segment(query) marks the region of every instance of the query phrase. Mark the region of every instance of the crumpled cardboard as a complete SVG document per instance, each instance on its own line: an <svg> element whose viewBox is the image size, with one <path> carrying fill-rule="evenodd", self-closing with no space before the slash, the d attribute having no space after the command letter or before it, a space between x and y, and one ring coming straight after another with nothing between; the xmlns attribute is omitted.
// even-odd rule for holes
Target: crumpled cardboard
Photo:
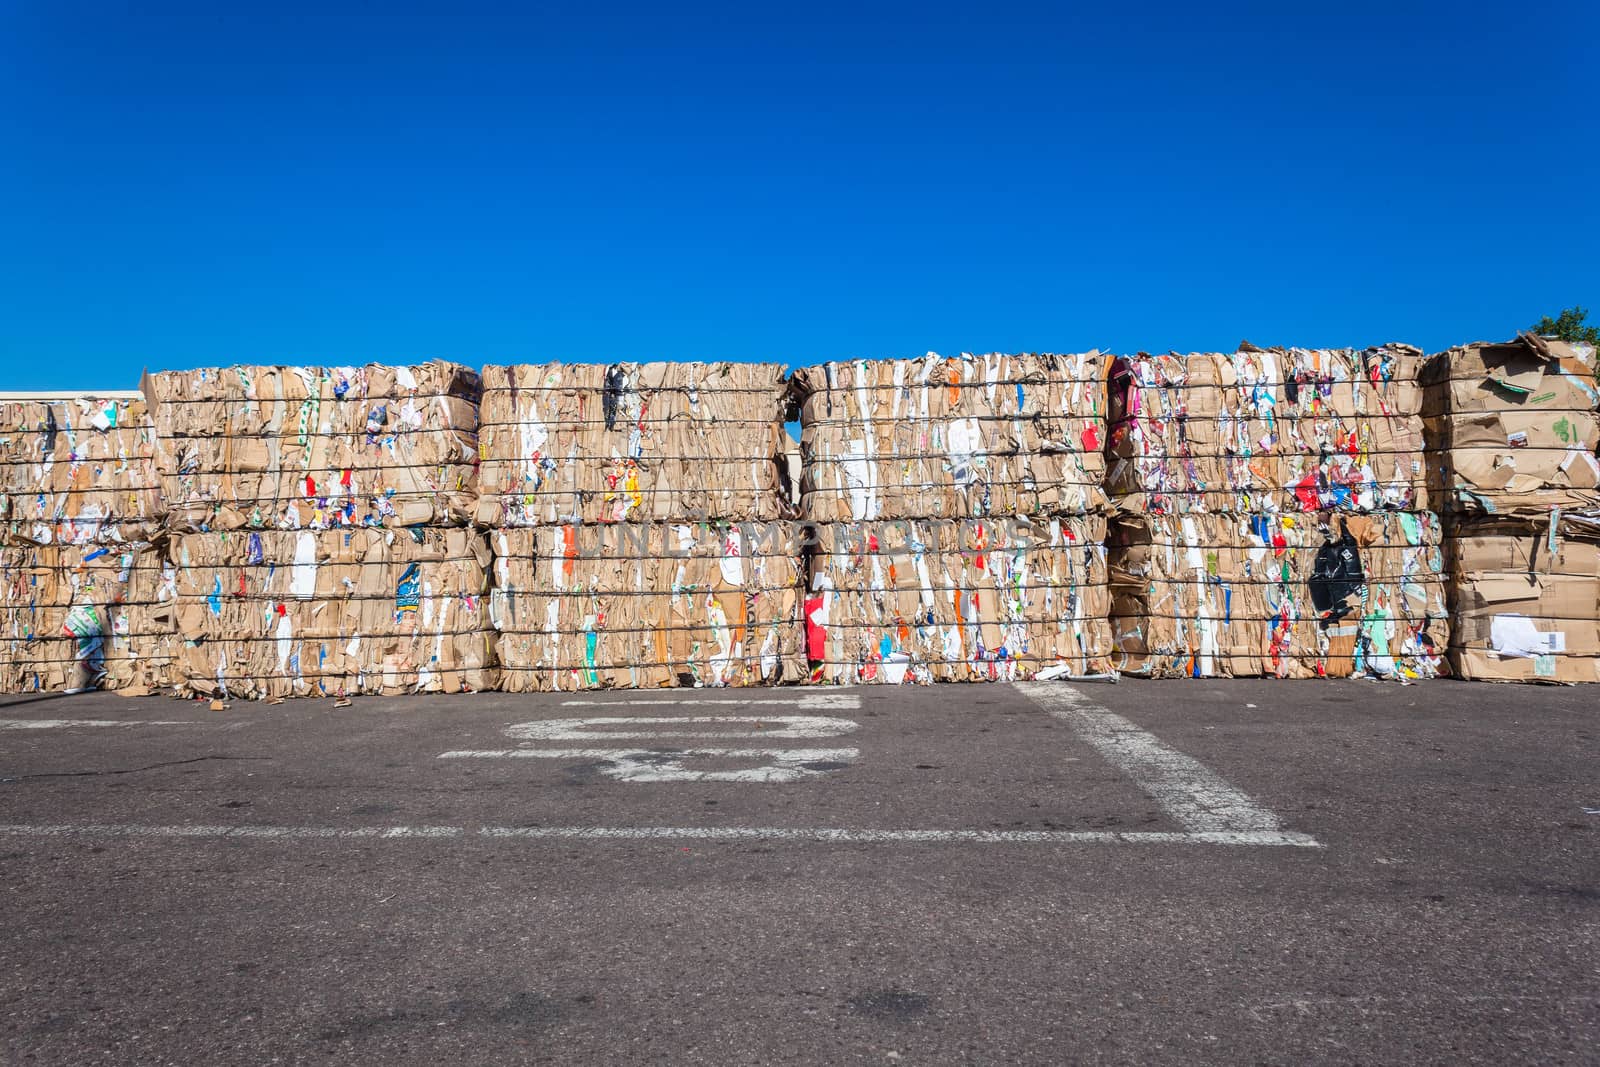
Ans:
<svg viewBox="0 0 1600 1067"><path fill-rule="evenodd" d="M1544 573L1479 571L1458 576L1454 591L1451 658L1461 676L1476 680L1570 682L1600 680L1600 637L1596 622L1600 617L1600 576Z"/></svg>
<svg viewBox="0 0 1600 1067"><path fill-rule="evenodd" d="M459 364L435 361L413 366L287 367L241 366L148 374L142 386L156 426L156 459L170 528L181 531L251 529L316 529L371 526L458 525L469 522L476 506L480 380L477 371Z"/></svg>
<svg viewBox="0 0 1600 1067"><path fill-rule="evenodd" d="M783 368L775 363L646 363L485 366L481 440L482 462L477 523L491 528L570 523L629 522L769 521L792 514L783 458L788 440L783 428L787 391Z"/></svg>
<svg viewBox="0 0 1600 1067"><path fill-rule="evenodd" d="M1439 518L1429 512L1380 512L1371 514L1187 514L1118 517L1110 529L1112 612L1119 671L1160 677L1265 676L1288 678L1364 675L1421 679L1439 674L1449 636ZM1326 611L1317 610L1312 582L1318 549L1348 533L1354 545L1364 581Z"/></svg>
<svg viewBox="0 0 1600 1067"><path fill-rule="evenodd" d="M1106 671L1111 654L1104 520L1100 515L1033 519L1011 518L823 524L815 527L804 610L813 681L847 684L870 682L897 684L942 681L1011 681L1030 678L1043 668L1065 665L1076 675Z"/></svg>
<svg viewBox="0 0 1600 1067"><path fill-rule="evenodd" d="M1557 514L1544 521L1458 514L1446 544L1451 579L1452 633L1451 662L1462 677L1494 681L1567 682L1600 680L1600 542L1588 520Z"/></svg>
<svg viewBox="0 0 1600 1067"><path fill-rule="evenodd" d="M1103 505L1105 412L1102 354L1091 352L1077 355L1030 354L942 357L933 352L921 359L844 361L797 369L792 378L801 407L803 472L801 514L808 520L825 523L921 518L1093 513Z"/></svg>
<svg viewBox="0 0 1600 1067"><path fill-rule="evenodd" d="M181 534L173 539L171 551L177 574L177 625L183 644L178 656L183 688L198 695L243 698L490 690L496 685L487 610L490 555L483 535L463 528L354 528L340 530L250 531Z"/></svg>
<svg viewBox="0 0 1600 1067"><path fill-rule="evenodd" d="M74 544L16 544L0 549L0 692L46 692L74 688L102 688L142 696L171 683L175 646L174 606L176 576L158 542L130 541Z"/></svg>
<svg viewBox="0 0 1600 1067"><path fill-rule="evenodd" d="M803 679L798 607L801 582L796 527L792 522L752 522L734 524L616 524L500 529L488 534L495 558L491 617L496 631L502 690L511 692L690 686L754 686Z"/></svg>
<svg viewBox="0 0 1600 1067"><path fill-rule="evenodd" d="M1595 645L1600 616L1600 467L1593 454L1600 437L1593 348L1524 334L1509 341L1458 346L1430 358L1423 369L1424 411L1432 458L1428 471L1435 498L1444 502L1452 613L1450 661L1458 676L1476 680L1524 682L1600 681L1600 648Z"/></svg>
<svg viewBox="0 0 1600 1067"><path fill-rule="evenodd" d="M1422 363L1421 350L1396 343L1365 349L1262 349L1245 343L1236 353L1117 357L1109 374L1109 433L1107 488L1116 508L1135 514L1422 510L1428 507L1418 370Z"/></svg>
<svg viewBox="0 0 1600 1067"><path fill-rule="evenodd" d="M162 516L159 482L155 468L153 427L143 399L80 397L56 400L0 400L0 536L10 543L57 544L113 543L151 538Z"/></svg>
<svg viewBox="0 0 1600 1067"><path fill-rule="evenodd" d="M1505 343L1474 343L1431 356L1422 370L1428 439L1434 460L1428 472L1442 511L1463 516L1543 520L1554 506L1566 511L1600 512L1600 465L1594 457L1600 433L1593 348L1523 334Z"/></svg>

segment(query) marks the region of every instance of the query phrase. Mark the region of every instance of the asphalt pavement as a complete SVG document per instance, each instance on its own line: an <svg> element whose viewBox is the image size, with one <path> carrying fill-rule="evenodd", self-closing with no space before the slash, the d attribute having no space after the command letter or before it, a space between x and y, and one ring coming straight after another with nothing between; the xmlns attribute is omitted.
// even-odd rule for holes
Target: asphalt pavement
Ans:
<svg viewBox="0 0 1600 1067"><path fill-rule="evenodd" d="M1125 681L1109 684L464 695L230 705L98 695L0 698L0 1061L7 1064L522 1063L1600 1063L1600 727L1594 690L1432 682Z"/></svg>

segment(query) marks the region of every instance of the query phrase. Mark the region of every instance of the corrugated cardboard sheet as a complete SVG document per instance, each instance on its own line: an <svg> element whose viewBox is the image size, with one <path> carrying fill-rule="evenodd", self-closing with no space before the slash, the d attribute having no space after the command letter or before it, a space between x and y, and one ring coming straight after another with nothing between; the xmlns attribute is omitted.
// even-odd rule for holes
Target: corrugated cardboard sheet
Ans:
<svg viewBox="0 0 1600 1067"><path fill-rule="evenodd" d="M163 512L155 467L153 427L143 400L83 397L56 401L0 400L0 516L7 542L47 544L132 541L152 537Z"/></svg>
<svg viewBox="0 0 1600 1067"><path fill-rule="evenodd" d="M1008 518L935 521L903 520L816 526L809 564L810 584L804 607L813 680L850 684L859 682L1002 681L1030 678L1042 668L1065 665L1076 675L1105 671L1110 653L1104 519L1098 515L1027 520Z"/></svg>
<svg viewBox="0 0 1600 1067"><path fill-rule="evenodd" d="M1292 678L1362 674L1410 678L1436 675L1448 641L1440 521L1430 512L1382 512L1369 515L1215 514L1124 516L1111 529L1113 612L1118 670L1157 676L1271 676ZM1311 584L1320 547L1347 534L1362 576L1320 611Z"/></svg>
<svg viewBox="0 0 1600 1067"><path fill-rule="evenodd" d="M692 363L493 365L484 368L480 526L509 527L567 523L675 521L770 521L790 514L781 460L787 441L783 428L787 391L783 368L777 364Z"/></svg>
<svg viewBox="0 0 1600 1067"><path fill-rule="evenodd" d="M435 361L415 366L291 367L247 366L164 372L147 377L144 388L157 428L157 463L170 526L178 531L465 524L475 512L478 406L481 384L477 372L459 364Z"/></svg>
<svg viewBox="0 0 1600 1067"><path fill-rule="evenodd" d="M1457 535L1446 539L1453 611L1451 660L1461 676L1478 680L1567 682L1600 680L1600 648L1596 645L1600 616L1600 547L1590 523L1556 516L1555 523L1503 518L1486 519L1463 513L1456 520Z"/></svg>
<svg viewBox="0 0 1600 1067"><path fill-rule="evenodd" d="M1078 355L1027 354L944 357L931 353L921 359L835 362L796 370L793 383L801 403L803 475L801 515L825 523L890 519L1091 513L1103 506L1104 389L1102 355L1092 352Z"/></svg>
<svg viewBox="0 0 1600 1067"><path fill-rule="evenodd" d="M179 535L171 546L177 575L180 664L184 686L193 692L253 698L360 693L452 692L493 688L496 682L487 617L489 554L483 535L467 529L414 527L409 529L355 528L344 530L248 531Z"/></svg>
<svg viewBox="0 0 1600 1067"><path fill-rule="evenodd" d="M570 690L616 687L745 686L793 682L804 678L799 626L800 572L795 524L788 522L732 524L655 523L502 529L489 534L494 553L493 622L498 634L501 686L505 691Z"/></svg>
<svg viewBox="0 0 1600 1067"><path fill-rule="evenodd" d="M0 549L0 692L52 691L93 686L141 695L169 683L175 644L173 617L176 577L158 545L139 541L122 543L15 545Z"/></svg>
<svg viewBox="0 0 1600 1067"><path fill-rule="evenodd" d="M1452 616L1451 664L1461 677L1477 680L1532 682L1600 681L1600 647L1596 647L1600 597L1600 468L1593 456L1600 434L1592 348L1523 334L1509 342L1463 345L1430 358L1423 371L1427 428L1434 459L1428 472L1437 498L1445 502Z"/></svg>
<svg viewBox="0 0 1600 1067"><path fill-rule="evenodd" d="M1423 371L1428 439L1436 461L1429 471L1443 510L1466 517L1485 516L1546 520L1553 506L1567 512L1600 510L1600 466L1593 455L1600 437L1593 350L1588 346L1548 340L1525 334L1507 343L1462 345L1430 358Z"/></svg>
<svg viewBox="0 0 1600 1067"><path fill-rule="evenodd" d="M1423 356L1411 346L1392 344L1363 350L1260 349L1246 344L1233 355L1210 354L1117 357L1109 378L1108 492L1122 509L1135 513L1422 510L1428 507L1417 373Z"/></svg>

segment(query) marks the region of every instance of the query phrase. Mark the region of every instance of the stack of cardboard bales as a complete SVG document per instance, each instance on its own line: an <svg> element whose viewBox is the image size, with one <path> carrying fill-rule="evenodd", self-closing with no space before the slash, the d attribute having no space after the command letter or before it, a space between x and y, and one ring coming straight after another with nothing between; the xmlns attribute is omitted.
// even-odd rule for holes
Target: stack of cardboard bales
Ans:
<svg viewBox="0 0 1600 1067"><path fill-rule="evenodd" d="M803 675L798 628L799 568L784 456L786 385L783 368L772 364L706 363L606 364L486 366L478 522L487 529L495 558L492 607L503 690L514 691L695 685L740 686L793 682Z"/></svg>
<svg viewBox="0 0 1600 1067"><path fill-rule="evenodd" d="M0 692L26 692L99 687L136 693L149 691L166 681L172 649L171 574L163 565L160 493L153 460L153 431L144 402L138 398L82 396L0 401L0 519L4 524L0 550Z"/></svg>
<svg viewBox="0 0 1600 1067"><path fill-rule="evenodd" d="M795 372L802 426L801 516L810 523L805 619L812 680L839 683L1017 679L1054 667L1076 676L1104 671L1110 652L1102 479L1105 418L1102 357L1094 352L1077 355L998 355L829 363Z"/></svg>
<svg viewBox="0 0 1600 1067"><path fill-rule="evenodd" d="M489 555L483 536L466 527L475 510L479 376L466 366L435 360L418 366L300 367L247 366L159 373L144 382L156 426L156 455L167 512L176 582L181 684L194 693L251 698L488 689L495 683L486 612Z"/></svg>
<svg viewBox="0 0 1600 1067"><path fill-rule="evenodd" d="M1262 350L1245 344L1237 353L1120 357L1109 378L1108 488L1114 513L1110 535L1114 628L1120 670L1157 676L1262 675L1280 677L1372 675L1401 678L1431 677L1440 671L1447 636L1440 521L1427 507L1417 350L1400 344L1357 350Z"/></svg>
<svg viewBox="0 0 1600 1067"><path fill-rule="evenodd" d="M1500 681L1600 682L1600 468L1593 455L1600 436L1592 347L1524 335L1504 344L1479 343L1453 348L1430 359L1424 370L1425 412L1433 461L1428 469L1446 522L1446 555L1451 573L1452 625L1451 662L1463 678Z"/></svg>

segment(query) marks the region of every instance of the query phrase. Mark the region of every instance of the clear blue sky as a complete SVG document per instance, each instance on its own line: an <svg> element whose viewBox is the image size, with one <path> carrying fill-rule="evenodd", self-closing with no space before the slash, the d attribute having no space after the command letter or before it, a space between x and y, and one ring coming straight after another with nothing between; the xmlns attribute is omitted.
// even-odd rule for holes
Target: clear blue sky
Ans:
<svg viewBox="0 0 1600 1067"><path fill-rule="evenodd" d="M1456 341L1502 337L1567 304L1600 305L1596 217L1600 194L1600 24L1588 3L1117 5L782 5L563 7L532 16L335 17L301 14L129 16L123 6L0 2L0 388L132 387L140 370L236 362L728 358L805 362L963 350L1228 349L1243 337L1262 344L1359 345L1397 338L1434 350Z"/></svg>

